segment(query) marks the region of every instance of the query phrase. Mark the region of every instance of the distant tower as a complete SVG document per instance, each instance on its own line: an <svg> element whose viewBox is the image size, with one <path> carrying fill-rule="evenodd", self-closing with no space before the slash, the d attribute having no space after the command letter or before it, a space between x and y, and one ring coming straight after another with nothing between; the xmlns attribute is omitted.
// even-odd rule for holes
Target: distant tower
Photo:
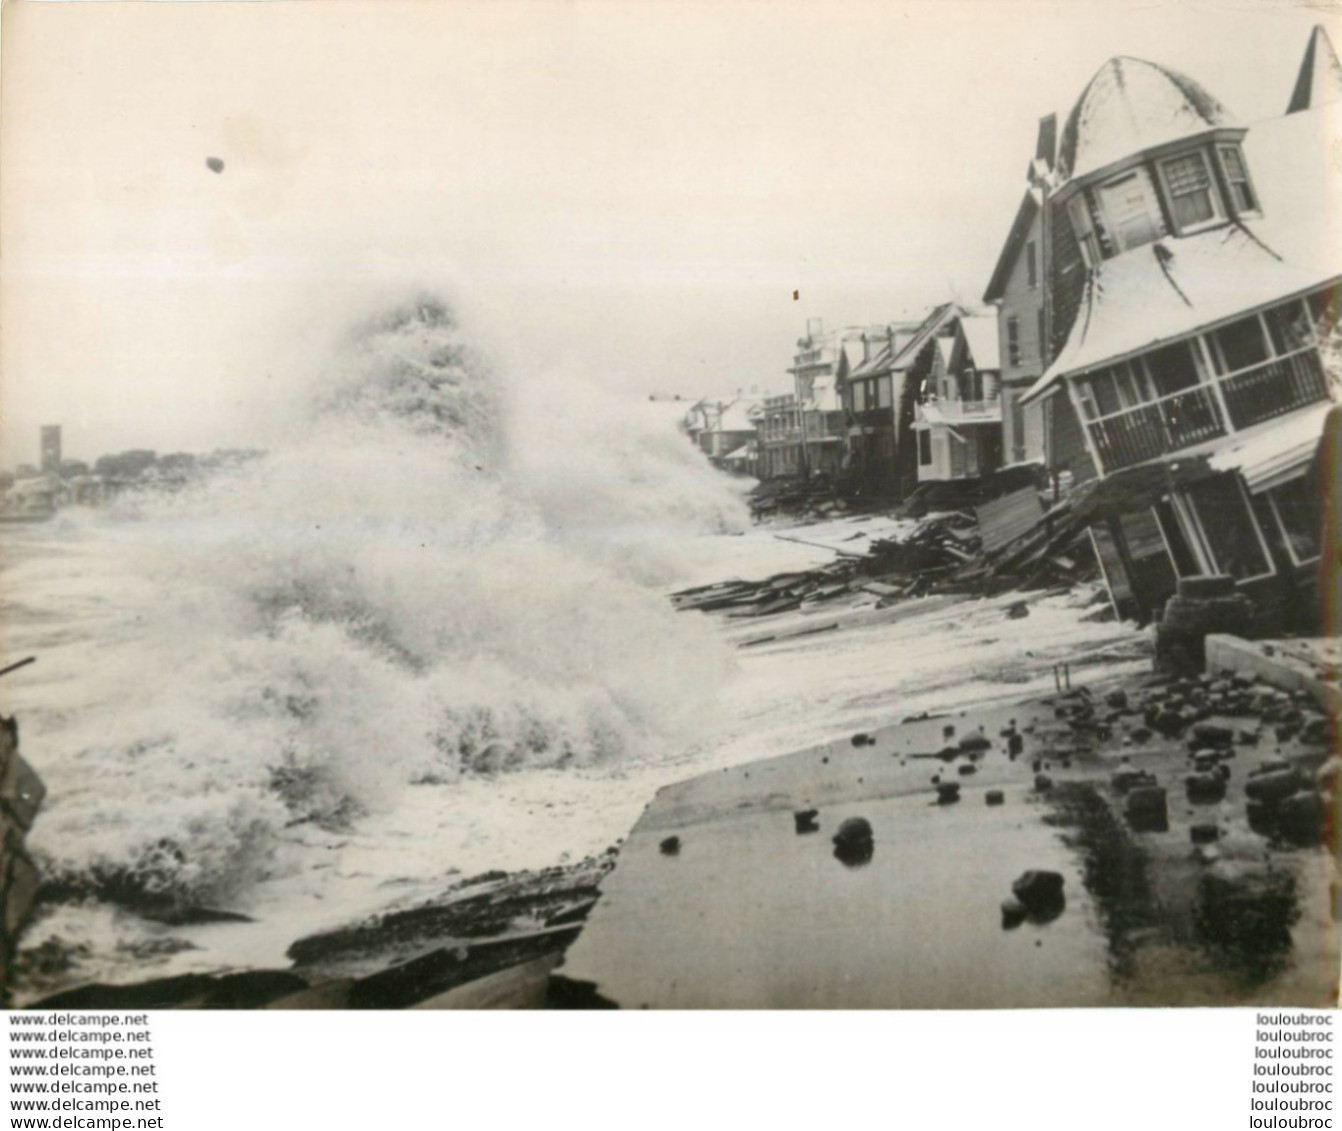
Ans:
<svg viewBox="0 0 1342 1131"><path fill-rule="evenodd" d="M45 474L59 474L62 461L62 441L60 425L41 426L40 435L41 459L41 471Z"/></svg>

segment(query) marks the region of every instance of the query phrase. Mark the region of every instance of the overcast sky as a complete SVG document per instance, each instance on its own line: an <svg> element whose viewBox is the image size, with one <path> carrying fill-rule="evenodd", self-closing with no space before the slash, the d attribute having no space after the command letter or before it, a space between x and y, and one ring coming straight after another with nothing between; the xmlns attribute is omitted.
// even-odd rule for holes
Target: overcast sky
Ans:
<svg viewBox="0 0 1342 1131"><path fill-rule="evenodd" d="M1009 0L765 3L395 0L240 3L18 3L4 7L0 224L0 464L34 459L38 424L63 423L67 455L84 458L137 445L165 451L276 441L291 380L342 324L396 292L423 285L454 293L484 343L529 380L563 368L636 392L785 388L784 368L809 316L833 325L893 319L949 297L978 301L1020 198L1040 115L1066 112L1104 60L1123 53L1165 63L1199 80L1247 123L1283 112L1312 25L1323 21L1339 43L1337 7L1282 3L1020 3Z"/></svg>

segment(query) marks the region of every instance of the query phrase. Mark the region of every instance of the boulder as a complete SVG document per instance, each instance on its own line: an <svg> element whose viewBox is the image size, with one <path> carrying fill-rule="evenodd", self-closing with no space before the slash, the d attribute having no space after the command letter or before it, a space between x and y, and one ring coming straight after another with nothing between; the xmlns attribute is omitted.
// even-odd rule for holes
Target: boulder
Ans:
<svg viewBox="0 0 1342 1131"><path fill-rule="evenodd" d="M1190 838L1193 844L1207 844L1216 842L1220 836L1219 827L1213 822L1194 823L1190 828Z"/></svg>
<svg viewBox="0 0 1342 1131"><path fill-rule="evenodd" d="M977 773L977 767L972 763L966 763L958 766L957 771L960 775L965 776L971 775Z"/></svg>
<svg viewBox="0 0 1342 1131"><path fill-rule="evenodd" d="M1000 906L1001 911L1002 927L1008 930L1013 929L1021 924L1029 916L1029 909L1019 900L1013 897L1009 897L1002 902Z"/></svg>
<svg viewBox="0 0 1342 1131"><path fill-rule="evenodd" d="M1129 765L1121 765L1111 776L1110 780L1113 787L1118 793L1126 793L1132 789L1137 788L1157 785L1157 780L1153 774Z"/></svg>
<svg viewBox="0 0 1342 1131"><path fill-rule="evenodd" d="M955 782L937 784L937 804L942 805L948 805L960 801L960 784Z"/></svg>
<svg viewBox="0 0 1342 1131"><path fill-rule="evenodd" d="M1245 793L1250 799L1268 804L1275 804L1294 794L1303 783L1299 774L1293 766L1286 769L1257 773L1250 776L1245 784Z"/></svg>
<svg viewBox="0 0 1342 1131"><path fill-rule="evenodd" d="M1128 793L1125 808L1125 816L1130 826L1137 831L1168 831L1168 805L1166 789L1159 787L1147 786L1133 789Z"/></svg>
<svg viewBox="0 0 1342 1131"><path fill-rule="evenodd" d="M1043 773L1036 773L1034 780L1034 789L1038 792L1046 792L1052 789L1054 785L1052 778L1048 775Z"/></svg>
<svg viewBox="0 0 1342 1131"><path fill-rule="evenodd" d="M680 837L672 835L662 840L659 845L659 849L662 854L670 856L678 854L681 846Z"/></svg>
<svg viewBox="0 0 1342 1131"><path fill-rule="evenodd" d="M818 831L818 810L813 808L794 812L795 830L797 834L805 834Z"/></svg>
<svg viewBox="0 0 1342 1131"><path fill-rule="evenodd" d="M1060 873L1044 870L1028 870L1012 883L1012 895L1031 912L1041 911L1058 905L1063 899L1064 878Z"/></svg>
<svg viewBox="0 0 1342 1131"><path fill-rule="evenodd" d="M985 803L989 806L996 806L1004 804L1005 799L1003 790L988 790L985 795Z"/></svg>
<svg viewBox="0 0 1342 1131"><path fill-rule="evenodd" d="M1232 745L1234 738L1234 732L1231 727L1205 721L1194 724L1192 731L1194 739L1208 746L1225 747Z"/></svg>
<svg viewBox="0 0 1342 1131"><path fill-rule="evenodd" d="M1292 843L1304 846L1320 844L1328 808L1320 794L1311 790L1297 793L1281 801L1277 807L1277 826L1282 837Z"/></svg>
<svg viewBox="0 0 1342 1131"><path fill-rule="evenodd" d="M1196 773L1185 778L1186 796L1191 803L1215 803L1224 799L1226 792L1226 780L1218 774L1212 773Z"/></svg>
<svg viewBox="0 0 1342 1131"><path fill-rule="evenodd" d="M845 819L832 839L835 857L848 866L863 864L871 859L874 851L874 843L872 829L866 818L853 817Z"/></svg>
<svg viewBox="0 0 1342 1131"><path fill-rule="evenodd" d="M980 731L963 736L959 741L959 749L965 752L986 750L991 748L991 740Z"/></svg>

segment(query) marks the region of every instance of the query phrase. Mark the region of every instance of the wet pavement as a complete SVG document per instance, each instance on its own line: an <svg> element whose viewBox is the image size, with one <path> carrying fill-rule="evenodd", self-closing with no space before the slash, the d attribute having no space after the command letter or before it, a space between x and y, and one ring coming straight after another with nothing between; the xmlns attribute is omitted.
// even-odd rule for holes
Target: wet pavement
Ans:
<svg viewBox="0 0 1342 1131"><path fill-rule="evenodd" d="M1251 828L1244 784L1259 763L1282 759L1297 774L1296 791L1310 794L1329 747L1311 703L1250 681L1206 678L1178 683L1150 680L1098 686L1020 705L914 721L771 760L712 773L660 791L630 835L585 927L557 972L564 999L635 1008L953 1008L1208 1004L1327 1005L1337 1001L1338 946L1333 915L1334 857L1328 846L1335 822L1302 844L1259 807ZM1013 882L1030 869L1062 875L1064 905L1027 915L1009 906ZM1154 821L1128 799L1149 780L1122 774L1149 774L1165 801ZM866 833L832 843L845 820L865 819Z"/></svg>

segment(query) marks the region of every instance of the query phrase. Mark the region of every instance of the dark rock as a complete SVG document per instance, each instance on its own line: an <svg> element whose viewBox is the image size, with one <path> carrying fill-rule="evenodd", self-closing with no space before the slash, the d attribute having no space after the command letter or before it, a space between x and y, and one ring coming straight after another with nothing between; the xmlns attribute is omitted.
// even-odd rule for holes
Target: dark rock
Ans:
<svg viewBox="0 0 1342 1131"><path fill-rule="evenodd" d="M1220 754L1214 751L1200 750L1193 755L1194 768L1200 773L1212 773L1221 762Z"/></svg>
<svg viewBox="0 0 1342 1131"><path fill-rule="evenodd" d="M1118 793L1126 793L1132 789L1143 787L1154 786L1158 783L1156 777L1147 771L1138 769L1129 765L1123 765L1111 774L1111 784Z"/></svg>
<svg viewBox="0 0 1342 1131"><path fill-rule="evenodd" d="M1168 830L1168 806L1166 789L1159 787L1147 786L1133 789L1128 794L1125 806L1125 816L1130 826L1137 831L1163 832Z"/></svg>
<svg viewBox="0 0 1342 1131"><path fill-rule="evenodd" d="M1021 734L1014 732L1008 735L1007 742L1008 755L1013 758L1017 757L1023 752L1024 744L1024 740Z"/></svg>
<svg viewBox="0 0 1342 1131"><path fill-rule="evenodd" d="M1252 831L1262 836L1269 837L1275 836L1277 831L1277 810L1275 805L1270 805L1261 801L1250 800L1246 804L1246 816L1248 825Z"/></svg>
<svg viewBox="0 0 1342 1131"><path fill-rule="evenodd" d="M856 747L867 745L875 745L876 741L873 735L859 732L851 737L851 744Z"/></svg>
<svg viewBox="0 0 1342 1131"><path fill-rule="evenodd" d="M1227 747L1233 744L1234 732L1231 727L1205 721L1196 723L1192 729L1193 737L1207 746L1220 747Z"/></svg>
<svg viewBox="0 0 1342 1131"><path fill-rule="evenodd" d="M1040 772L1043 768L1043 758L1035 758L1032 762L1032 770L1036 773Z"/></svg>
<svg viewBox="0 0 1342 1131"><path fill-rule="evenodd" d="M860 817L852 817L844 820L840 825L833 839L835 845L850 844L871 843L873 839L873 833L869 821Z"/></svg>
<svg viewBox="0 0 1342 1131"><path fill-rule="evenodd" d="M985 803L989 806L996 806L1004 804L1004 792L1000 790L988 790L985 795Z"/></svg>
<svg viewBox="0 0 1342 1131"><path fill-rule="evenodd" d="M865 818L853 817L844 820L840 825L838 831L832 839L835 857L847 866L852 867L864 864L870 861L874 852L874 844L872 830L870 824Z"/></svg>
<svg viewBox="0 0 1342 1131"><path fill-rule="evenodd" d="M1280 834L1287 840L1299 846L1319 845L1324 827L1327 808L1322 797L1315 791L1303 791L1282 800L1277 807L1277 823Z"/></svg>
<svg viewBox="0 0 1342 1131"><path fill-rule="evenodd" d="M794 812L795 830L797 834L805 834L818 831L818 809L807 809Z"/></svg>
<svg viewBox="0 0 1342 1131"><path fill-rule="evenodd" d="M954 737L957 728L952 724L945 724L942 729L943 739L948 740Z"/></svg>
<svg viewBox="0 0 1342 1131"><path fill-rule="evenodd" d="M1208 774L1201 773L1188 776L1185 780L1186 796L1191 803L1215 803L1224 799L1226 792L1226 781L1218 774Z"/></svg>
<svg viewBox="0 0 1342 1131"><path fill-rule="evenodd" d="M1245 793L1250 799L1272 804L1282 801L1297 791L1303 783L1300 776L1294 767L1282 770L1277 770L1251 775L1245 783Z"/></svg>
<svg viewBox="0 0 1342 1131"><path fill-rule="evenodd" d="M1013 897L1009 897L1000 904L1001 909L1002 927L1008 930L1018 927L1029 916L1029 909L1019 900Z"/></svg>
<svg viewBox="0 0 1342 1131"><path fill-rule="evenodd" d="M1190 827L1190 838L1193 844L1206 844L1215 842L1219 839L1220 831L1216 823L1205 822L1194 824Z"/></svg>
<svg viewBox="0 0 1342 1131"><path fill-rule="evenodd" d="M1054 906L1063 900L1064 877L1060 873L1044 870L1028 870L1012 883L1012 894L1031 912Z"/></svg>
<svg viewBox="0 0 1342 1131"><path fill-rule="evenodd" d="M959 741L959 749L964 752L988 750L992 746L991 740L981 733L972 733L962 737Z"/></svg>
<svg viewBox="0 0 1342 1131"><path fill-rule="evenodd" d="M1149 740L1152 736L1152 730L1148 727L1137 727L1129 732L1129 735L1135 743L1143 743Z"/></svg>
<svg viewBox="0 0 1342 1131"><path fill-rule="evenodd" d="M1157 716L1154 722L1154 728L1161 733L1169 737L1176 735L1186 728L1188 721L1181 710L1165 709Z"/></svg>
<svg viewBox="0 0 1342 1131"><path fill-rule="evenodd" d="M942 783L937 786L937 804L942 805L948 805L960 801L960 784L956 782Z"/></svg>
<svg viewBox="0 0 1342 1131"><path fill-rule="evenodd" d="M669 836L661 841L659 845L660 852L664 855L677 855L680 850L681 844L679 836Z"/></svg>
<svg viewBox="0 0 1342 1131"><path fill-rule="evenodd" d="M1046 792L1052 789L1054 784L1050 776L1043 773L1037 773L1034 779L1034 789L1038 792Z"/></svg>
<svg viewBox="0 0 1342 1131"><path fill-rule="evenodd" d="M1021 619L1030 616L1028 604L1024 601L1018 601L1009 606L1007 613L1007 619Z"/></svg>
<svg viewBox="0 0 1342 1131"><path fill-rule="evenodd" d="M958 765L957 771L960 775L965 776L971 775L977 772L977 767L972 763Z"/></svg>

